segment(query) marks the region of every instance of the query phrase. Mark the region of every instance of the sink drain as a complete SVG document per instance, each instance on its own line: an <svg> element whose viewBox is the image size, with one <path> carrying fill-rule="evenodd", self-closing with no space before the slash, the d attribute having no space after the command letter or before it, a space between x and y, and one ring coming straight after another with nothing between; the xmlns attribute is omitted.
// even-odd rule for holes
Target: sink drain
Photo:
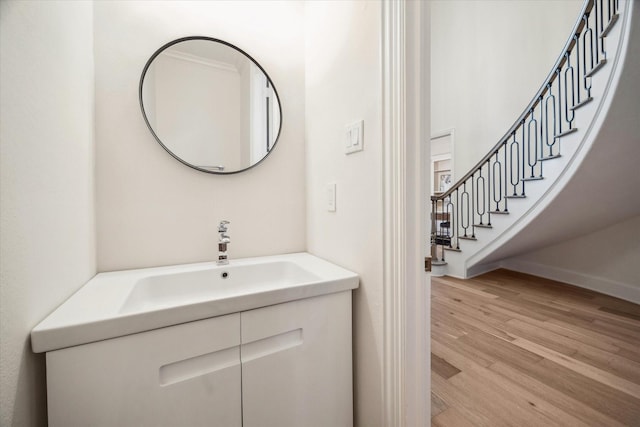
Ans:
<svg viewBox="0 0 640 427"><path fill-rule="evenodd" d="M222 278L224 279L228 278L229 274L228 272L222 272L221 275Z"/></svg>

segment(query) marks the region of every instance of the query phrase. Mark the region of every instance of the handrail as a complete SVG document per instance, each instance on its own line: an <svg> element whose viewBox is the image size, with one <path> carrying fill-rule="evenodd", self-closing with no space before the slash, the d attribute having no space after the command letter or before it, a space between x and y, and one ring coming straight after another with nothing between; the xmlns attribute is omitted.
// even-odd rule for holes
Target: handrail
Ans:
<svg viewBox="0 0 640 427"><path fill-rule="evenodd" d="M492 228L492 218L496 215L509 213L509 199L526 197L527 182L544 179L543 165L547 161L561 156L561 143L564 138L578 130L575 124L576 111L591 101L592 76L606 64L606 53L604 39L618 18L618 0L585 0L579 16L558 58L538 91L515 122L493 148L470 170L451 187L442 193L431 196L431 234L432 256L435 263L444 262L444 249L460 251L460 240L477 240L475 231L479 228Z"/></svg>
<svg viewBox="0 0 640 427"><path fill-rule="evenodd" d="M571 51L576 43L576 38L579 37L585 24L584 17L590 13L594 6L595 0L585 0L577 21L559 57L552 68L544 82L531 101L511 127L493 148L468 172L447 190L441 194L431 196L432 201L442 200L450 195L466 181L476 173L494 155L499 148L507 142L508 138L512 136L531 112L539 103L557 76L559 71L565 63L567 59L566 54Z"/></svg>

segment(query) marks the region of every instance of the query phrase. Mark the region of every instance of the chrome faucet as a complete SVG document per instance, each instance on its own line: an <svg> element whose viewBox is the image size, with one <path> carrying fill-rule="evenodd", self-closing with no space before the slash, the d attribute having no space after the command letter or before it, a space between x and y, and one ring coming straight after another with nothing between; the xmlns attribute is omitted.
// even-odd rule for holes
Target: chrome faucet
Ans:
<svg viewBox="0 0 640 427"><path fill-rule="evenodd" d="M218 230L219 236L218 247L219 251L217 265L226 265L229 263L227 253L227 247L230 242L230 237L226 234L228 230L227 225L231 223L227 220L223 220L219 223Z"/></svg>

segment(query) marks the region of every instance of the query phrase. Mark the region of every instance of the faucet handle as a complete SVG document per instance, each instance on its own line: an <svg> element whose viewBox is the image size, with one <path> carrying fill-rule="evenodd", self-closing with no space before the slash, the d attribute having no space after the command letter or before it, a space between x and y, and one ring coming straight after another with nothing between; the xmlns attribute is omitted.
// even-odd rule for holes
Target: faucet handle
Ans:
<svg viewBox="0 0 640 427"><path fill-rule="evenodd" d="M231 221L223 220L221 221L220 221L218 229L219 232L224 232L228 231L227 229L227 225L231 223L229 222Z"/></svg>

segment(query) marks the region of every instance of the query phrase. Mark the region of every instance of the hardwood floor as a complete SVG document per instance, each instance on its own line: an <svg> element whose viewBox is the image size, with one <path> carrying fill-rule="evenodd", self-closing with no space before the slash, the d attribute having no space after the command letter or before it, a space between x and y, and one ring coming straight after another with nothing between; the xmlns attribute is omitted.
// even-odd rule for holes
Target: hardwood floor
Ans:
<svg viewBox="0 0 640 427"><path fill-rule="evenodd" d="M471 426L640 426L640 306L618 299L554 281L505 270L498 270L470 280L463 280L447 277L432 277L431 317L432 426Z"/></svg>

